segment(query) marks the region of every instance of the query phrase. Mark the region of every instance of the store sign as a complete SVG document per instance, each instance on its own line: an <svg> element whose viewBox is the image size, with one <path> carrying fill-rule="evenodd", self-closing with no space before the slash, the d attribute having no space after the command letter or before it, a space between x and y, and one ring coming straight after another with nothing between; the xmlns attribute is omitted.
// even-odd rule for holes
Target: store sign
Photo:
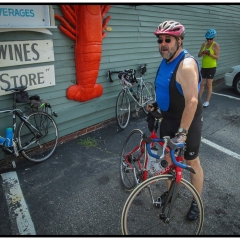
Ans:
<svg viewBox="0 0 240 240"><path fill-rule="evenodd" d="M4 89L22 86L26 86L27 84L27 90L31 90L39 88L47 87L55 85L55 76L54 65L46 65L48 66L43 66L30 68L26 68L18 69L14 70L0 71L0 96L12 93L10 91L6 92Z"/></svg>
<svg viewBox="0 0 240 240"><path fill-rule="evenodd" d="M29 64L33 64L45 62L54 61L53 41L51 40L36 40L34 41L18 41L4 42L0 42L0 67L5 67L12 66Z"/></svg>
<svg viewBox="0 0 240 240"><path fill-rule="evenodd" d="M10 28L35 27L46 27L50 26L49 5L0 5L0 28Z"/></svg>

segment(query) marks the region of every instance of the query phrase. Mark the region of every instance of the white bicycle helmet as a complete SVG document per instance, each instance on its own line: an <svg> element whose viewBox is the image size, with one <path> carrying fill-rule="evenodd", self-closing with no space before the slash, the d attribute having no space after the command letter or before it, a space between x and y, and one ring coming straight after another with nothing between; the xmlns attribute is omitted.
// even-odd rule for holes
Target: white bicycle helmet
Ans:
<svg viewBox="0 0 240 240"><path fill-rule="evenodd" d="M154 33L157 37L160 35L170 35L175 37L179 37L183 39L184 39L185 33L185 27L180 23L173 20L168 20L159 24L159 25Z"/></svg>

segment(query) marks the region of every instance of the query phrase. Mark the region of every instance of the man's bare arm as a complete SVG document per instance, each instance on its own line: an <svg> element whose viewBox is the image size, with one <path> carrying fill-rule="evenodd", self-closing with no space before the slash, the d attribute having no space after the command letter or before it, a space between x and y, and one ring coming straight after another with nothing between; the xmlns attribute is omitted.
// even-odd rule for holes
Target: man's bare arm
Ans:
<svg viewBox="0 0 240 240"><path fill-rule="evenodd" d="M190 58L185 58L182 62L179 67L177 74L177 80L181 85L183 92L185 100L185 107L182 115L181 122L179 127L181 127L187 130L189 129L195 114L197 108L198 102L198 84L199 78L198 67L194 59Z"/></svg>

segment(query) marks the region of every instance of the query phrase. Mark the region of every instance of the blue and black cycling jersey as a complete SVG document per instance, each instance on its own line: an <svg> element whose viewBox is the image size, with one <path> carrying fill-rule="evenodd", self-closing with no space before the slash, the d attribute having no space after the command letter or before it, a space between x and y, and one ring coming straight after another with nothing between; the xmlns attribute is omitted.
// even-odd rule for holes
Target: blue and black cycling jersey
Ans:
<svg viewBox="0 0 240 240"><path fill-rule="evenodd" d="M158 69L155 81L156 93L156 99L159 107L163 116L168 118L175 119L180 119L182 115L185 105L185 101L181 85L176 81L176 73L179 65L182 60L187 57L195 58L189 54L185 49L178 56L178 57L168 64L165 59L163 59ZM201 102L200 97L198 97L199 101L195 115L201 114L202 110L202 106ZM194 59L198 65L199 77L198 90L200 90L200 86L201 78L200 68L198 62ZM188 90L191 91L191 89Z"/></svg>

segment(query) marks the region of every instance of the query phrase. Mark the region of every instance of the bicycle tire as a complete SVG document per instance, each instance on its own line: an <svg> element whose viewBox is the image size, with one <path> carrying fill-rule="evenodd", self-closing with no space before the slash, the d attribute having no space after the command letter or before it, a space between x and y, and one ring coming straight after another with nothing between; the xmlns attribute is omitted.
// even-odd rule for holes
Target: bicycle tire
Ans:
<svg viewBox="0 0 240 240"><path fill-rule="evenodd" d="M167 190L166 184L166 180L170 180L173 181L173 176L170 174L165 174L152 177L138 185L131 193L126 201L122 212L121 221L121 227L123 235L189 235L200 234L203 224L204 213L202 201L196 189L189 182L184 179L181 180L179 187L179 194L175 200L170 222L168 223L163 222L160 218L160 214L162 210L162 207L158 208L155 205L158 198L163 192ZM198 204L199 216L197 220L191 221L186 220L186 215L191 205L192 198L194 198ZM169 203L167 207L168 210Z"/></svg>
<svg viewBox="0 0 240 240"><path fill-rule="evenodd" d="M119 94L117 98L116 105L116 117L118 126L122 129L125 129L127 126L129 122L130 116L130 103L128 93L122 90Z"/></svg>
<svg viewBox="0 0 240 240"><path fill-rule="evenodd" d="M142 107L146 115L148 112L145 108L149 101L156 101L156 97L155 88L153 84L154 83L148 82L146 82L145 85L142 86L141 95L142 96L141 101Z"/></svg>
<svg viewBox="0 0 240 240"><path fill-rule="evenodd" d="M31 142L35 139L35 141L27 148L21 151L22 156L28 160L35 162L42 162L46 160L51 157L55 150L57 146L59 136L58 133L58 129L55 120L48 114L44 112L34 112L27 116L28 121L42 133L44 137L40 137L40 140L37 139L38 136L30 131L26 125L27 124L23 121L20 122L17 133L18 141L18 145L19 149L26 147ZM32 130L34 129L30 127Z"/></svg>
<svg viewBox="0 0 240 240"><path fill-rule="evenodd" d="M121 182L124 188L128 191L130 191L134 188L141 182L142 176L143 165L145 161L145 144L141 144L142 140L143 133L142 131L138 129L133 129L127 137L123 145L120 161L120 176Z"/></svg>

